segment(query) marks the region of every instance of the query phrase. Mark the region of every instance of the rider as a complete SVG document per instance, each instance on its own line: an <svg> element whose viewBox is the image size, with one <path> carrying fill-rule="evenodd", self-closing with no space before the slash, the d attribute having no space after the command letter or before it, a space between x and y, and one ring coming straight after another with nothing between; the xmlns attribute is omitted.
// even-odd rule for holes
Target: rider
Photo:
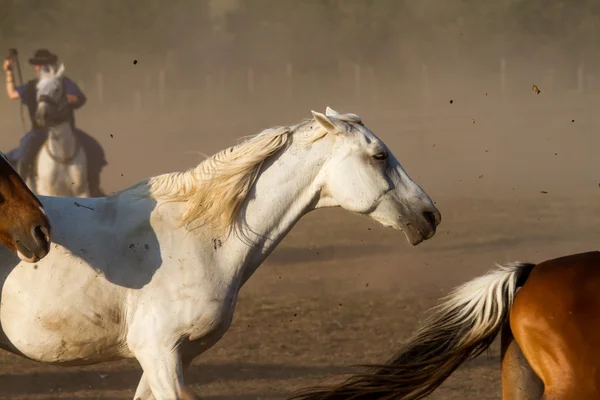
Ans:
<svg viewBox="0 0 600 400"><path fill-rule="evenodd" d="M34 57L29 59L29 63L35 68L36 78L22 85L15 86L14 75L12 69L12 58L4 61L4 70L6 74L6 89L8 97L12 100L20 99L23 104L28 108L32 129L21 141L20 146L7 154L8 159L16 165L17 160L22 160L23 171L19 171L25 180L32 172L35 158L47 138L47 131L39 126L34 115L37 108L36 85L39 78L41 69L48 65L57 68L58 56L45 49L35 51ZM68 103L70 107L70 121L74 131L81 143L88 161L88 180L92 196L103 196L100 187L100 172L107 163L104 157L104 151L98 142L86 133L75 127L74 110L81 108L87 101L86 97L75 83L69 77L64 77L64 85Z"/></svg>

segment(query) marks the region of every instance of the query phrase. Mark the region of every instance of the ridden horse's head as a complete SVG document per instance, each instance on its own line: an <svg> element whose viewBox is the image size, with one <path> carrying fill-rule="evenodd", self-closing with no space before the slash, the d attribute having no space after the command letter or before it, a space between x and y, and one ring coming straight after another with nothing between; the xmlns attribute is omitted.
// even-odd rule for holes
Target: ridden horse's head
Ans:
<svg viewBox="0 0 600 400"><path fill-rule="evenodd" d="M39 200L30 190L2 153L0 153L0 242L24 261L31 262L37 262L46 256L50 250L51 238L51 224Z"/></svg>
<svg viewBox="0 0 600 400"><path fill-rule="evenodd" d="M325 115L312 111L316 121L334 140L334 151L322 170L322 178L321 201L324 206L340 206L345 209L356 213L366 215L385 226L403 230L409 243L415 245L433 236L441 220L441 215L425 191L411 179L386 145L370 130L365 126L360 118L354 114L340 114L328 107Z"/></svg>
<svg viewBox="0 0 600 400"><path fill-rule="evenodd" d="M45 66L41 69L39 79L37 85L37 105L36 117L38 124L43 127L47 127L66 120L69 112L66 93L62 77L65 69L63 63L57 69L53 66Z"/></svg>

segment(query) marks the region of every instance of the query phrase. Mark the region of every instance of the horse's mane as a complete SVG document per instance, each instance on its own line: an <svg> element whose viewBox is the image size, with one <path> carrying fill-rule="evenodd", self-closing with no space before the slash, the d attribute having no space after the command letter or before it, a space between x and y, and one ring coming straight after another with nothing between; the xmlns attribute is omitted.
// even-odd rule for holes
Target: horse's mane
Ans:
<svg viewBox="0 0 600 400"><path fill-rule="evenodd" d="M208 158L195 167L183 172L170 173L148 178L127 189L140 188L139 194L167 201L186 202L186 208L181 220L181 225L192 229L207 225L216 230L221 232L231 227L241 206L257 177L264 162L270 157L289 144L292 134L299 146L308 146L324 137L327 132L323 128L313 129L312 125L315 120L311 118L303 121L296 125L269 128L256 135L248 137L239 144L223 150ZM351 122L361 121L355 114L336 115L336 117Z"/></svg>
<svg viewBox="0 0 600 400"><path fill-rule="evenodd" d="M307 120L297 125L269 128L254 136L248 138L239 144L223 150L208 158L195 167L183 172L168 173L150 178L133 185L142 189L141 195L163 200L188 203L180 224L192 229L209 224L213 229L222 231L231 226L240 208L257 176L264 161L288 144L291 135L304 129L311 121ZM305 137L307 143L314 142L325 136L324 130L315 130Z"/></svg>

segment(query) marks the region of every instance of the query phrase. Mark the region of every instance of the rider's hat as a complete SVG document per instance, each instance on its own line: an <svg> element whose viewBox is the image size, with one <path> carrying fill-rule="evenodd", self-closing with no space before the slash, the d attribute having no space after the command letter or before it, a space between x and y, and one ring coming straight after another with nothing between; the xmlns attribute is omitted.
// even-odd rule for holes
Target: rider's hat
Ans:
<svg viewBox="0 0 600 400"><path fill-rule="evenodd" d="M58 56L52 53L46 49L40 49L35 52L34 57L29 59L29 63L32 65L40 65L38 66L55 64L58 60Z"/></svg>

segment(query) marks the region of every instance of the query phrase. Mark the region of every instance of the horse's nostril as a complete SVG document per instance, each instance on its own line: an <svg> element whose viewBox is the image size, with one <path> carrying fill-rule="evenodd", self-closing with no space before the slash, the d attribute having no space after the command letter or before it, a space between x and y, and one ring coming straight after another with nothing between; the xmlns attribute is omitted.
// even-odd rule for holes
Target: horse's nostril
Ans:
<svg viewBox="0 0 600 400"><path fill-rule="evenodd" d="M433 227L436 227L437 225L437 219L435 213L428 211L424 211L423 214L423 216L428 223Z"/></svg>
<svg viewBox="0 0 600 400"><path fill-rule="evenodd" d="M32 233L34 237L37 241L42 243L46 243L50 241L48 229L46 227L40 226L38 225L33 228L33 232Z"/></svg>

